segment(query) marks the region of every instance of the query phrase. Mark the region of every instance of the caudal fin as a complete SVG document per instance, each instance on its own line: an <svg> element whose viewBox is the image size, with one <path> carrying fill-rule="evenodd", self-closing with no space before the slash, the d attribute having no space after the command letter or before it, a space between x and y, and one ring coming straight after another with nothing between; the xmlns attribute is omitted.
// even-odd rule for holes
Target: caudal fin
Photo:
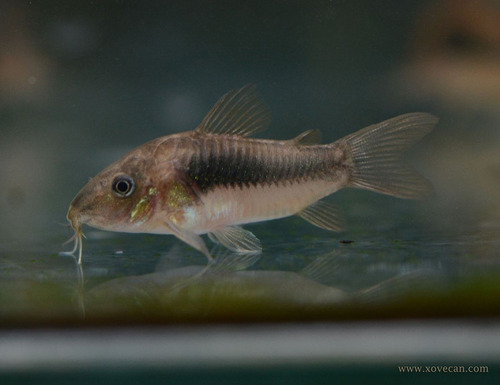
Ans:
<svg viewBox="0 0 500 385"><path fill-rule="evenodd" d="M349 186L369 190L402 198L413 199L420 199L428 195L432 190L430 183L409 166L401 157L404 151L432 130L438 120L435 116L425 113L408 113L367 127L342 139L347 143L354 165L350 178Z"/></svg>

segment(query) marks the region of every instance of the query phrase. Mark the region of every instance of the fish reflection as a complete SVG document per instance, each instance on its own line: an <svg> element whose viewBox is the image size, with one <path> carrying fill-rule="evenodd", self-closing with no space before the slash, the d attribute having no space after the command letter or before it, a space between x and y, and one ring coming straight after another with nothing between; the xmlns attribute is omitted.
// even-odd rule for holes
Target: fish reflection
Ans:
<svg viewBox="0 0 500 385"><path fill-rule="evenodd" d="M238 317L264 318L270 315L283 315L293 311L290 316L308 314L307 311L321 310L336 305L357 302L364 303L383 298L389 298L396 293L403 283L407 283L412 274L399 275L364 289L352 292L334 287L331 281L339 267L339 256L342 250L338 250L316 257L307 266L296 272L291 271L250 269L262 258L262 254L237 254L230 252L215 252L216 257L214 263L207 265L195 265L179 266L175 258L175 252L165 257L156 272L139 276L131 276L113 279L98 285L87 291L85 301L86 311L89 316L125 316L133 318L139 316L166 317L185 321L191 319L198 320L205 317ZM306 313L295 313L300 309Z"/></svg>

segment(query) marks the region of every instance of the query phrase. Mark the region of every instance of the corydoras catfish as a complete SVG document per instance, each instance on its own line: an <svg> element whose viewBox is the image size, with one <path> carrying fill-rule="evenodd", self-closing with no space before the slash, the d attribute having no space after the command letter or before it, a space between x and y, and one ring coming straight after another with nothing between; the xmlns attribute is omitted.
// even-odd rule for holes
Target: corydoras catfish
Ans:
<svg viewBox="0 0 500 385"><path fill-rule="evenodd" d="M136 148L98 174L79 192L70 205L67 218L75 232L73 253L78 252L79 264L82 256L82 224L109 231L164 234L172 234L212 259L201 235L206 233L211 240L237 252L259 252L262 245L256 236L238 225L296 215L321 228L333 231L340 231L340 222L333 206L321 199L344 187L356 187L402 198L419 199L431 191L430 184L409 167L401 158L402 152L432 130L438 118L426 113L409 113L372 125L329 144L319 144L321 136L319 130L309 130L290 140L255 139L248 136L268 128L270 113L259 98L252 84L237 90L230 91L218 101L195 130L158 138Z"/></svg>

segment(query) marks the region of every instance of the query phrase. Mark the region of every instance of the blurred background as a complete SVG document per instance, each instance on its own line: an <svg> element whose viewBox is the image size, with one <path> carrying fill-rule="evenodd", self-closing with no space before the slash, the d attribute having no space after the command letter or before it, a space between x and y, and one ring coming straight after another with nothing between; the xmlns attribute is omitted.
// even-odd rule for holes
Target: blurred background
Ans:
<svg viewBox="0 0 500 385"><path fill-rule="evenodd" d="M499 317L500 176L500 3L494 0L380 1L110 1L1 1L0 6L0 215L0 324L5 327L58 325L158 324L189 321L206 322L256 321L256 313L247 311L248 300L259 309L258 320L328 320L431 317ZM327 143L366 126L406 112L430 112L441 118L437 128L408 155L413 165L432 182L436 194L422 202L403 201L366 192L347 190L334 195L333 201L346 213L347 231L333 236L295 218L249 226L266 247L261 259L230 264L221 256L222 271L236 272L220 299L210 278L201 284L212 295L212 307L195 289L167 299L154 297L171 284L172 270L176 279L199 271L184 269L203 265L204 259L170 237L116 234L88 230L84 248L84 271L75 270L74 260L57 255L68 236L65 217L70 201L88 179L132 148L160 136L194 129L220 95L253 82L273 114L271 128L261 136L279 139L290 138L307 129L320 128ZM254 272L282 272L270 281L267 275L249 283L239 275L249 268ZM380 300L373 314L351 304L367 298ZM328 307L297 309L295 301L314 302L324 297ZM243 289L250 295L243 300L225 295ZM409 293L414 303L394 297L394 293ZM186 303L192 301L188 312L171 313ZM286 297L276 289L292 282ZM272 304L293 304L280 313ZM298 274L309 281L297 281L287 273ZM334 307L342 298L349 308Z"/></svg>

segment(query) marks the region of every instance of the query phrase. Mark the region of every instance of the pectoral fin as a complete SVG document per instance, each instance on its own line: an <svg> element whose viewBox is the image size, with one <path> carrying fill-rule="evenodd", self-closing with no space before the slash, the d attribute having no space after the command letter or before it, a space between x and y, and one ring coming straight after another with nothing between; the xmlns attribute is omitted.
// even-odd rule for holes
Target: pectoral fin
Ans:
<svg viewBox="0 0 500 385"><path fill-rule="evenodd" d="M333 205L324 201L318 201L301 211L295 214L314 225L323 229L333 231L342 231L342 220L337 208Z"/></svg>
<svg viewBox="0 0 500 385"><path fill-rule="evenodd" d="M253 253L262 251L261 242L253 233L238 226L228 226L209 233L209 238L213 241L221 244L232 251L243 253Z"/></svg>
<svg viewBox="0 0 500 385"><path fill-rule="evenodd" d="M166 225L172 232L175 236L192 247L206 255L210 262L214 261L213 260L202 238L198 235L192 232L182 229L175 225L171 223L167 223Z"/></svg>

